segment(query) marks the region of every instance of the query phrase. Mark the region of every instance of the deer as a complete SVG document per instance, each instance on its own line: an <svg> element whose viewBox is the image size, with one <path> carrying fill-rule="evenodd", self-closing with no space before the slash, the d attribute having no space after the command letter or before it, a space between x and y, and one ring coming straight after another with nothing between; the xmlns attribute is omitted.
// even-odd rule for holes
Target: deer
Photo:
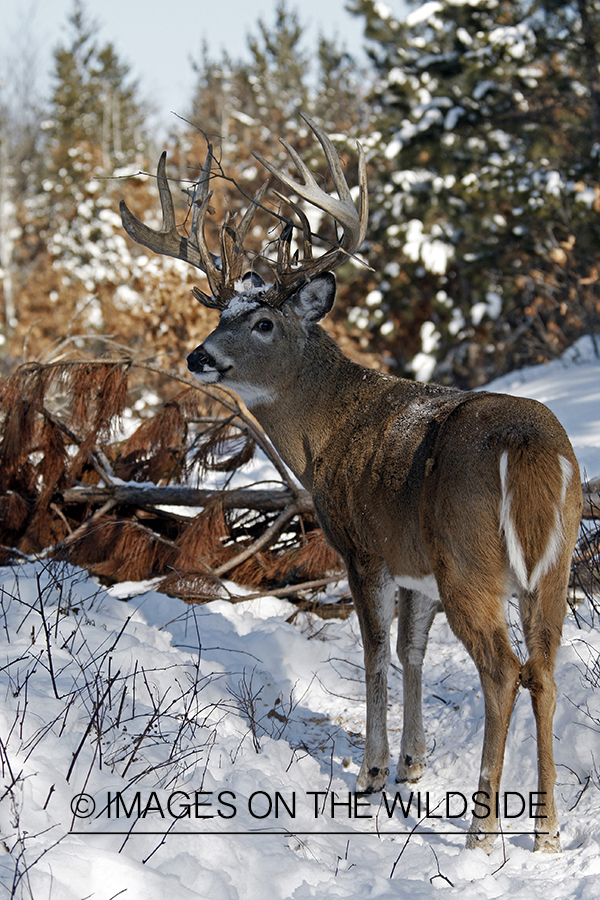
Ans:
<svg viewBox="0 0 600 900"><path fill-rule="evenodd" d="M422 672L429 631L439 606L476 665L483 694L485 720L478 793L490 799L487 815L475 817L467 833L467 847L491 852L500 823L494 798L498 796L511 714L520 685L530 692L536 726L539 804L534 825L534 851L560 852L559 820L554 795L556 776L552 733L557 691L553 670L567 608L569 570L581 516L582 496L578 464L565 431L550 410L538 402L485 391L466 391L389 375L352 362L319 323L332 308L337 290L333 270L358 252L367 235L368 201L365 154L358 142L358 208L353 198L337 152L329 136L307 116L302 116L324 151L336 196L323 188L292 146L281 140L299 175L299 181L255 152L255 158L297 198L285 200L298 220L288 219L278 238L277 259L269 262L273 280L265 283L252 266L247 272L243 244L268 183L263 184L238 225L227 215L220 229L220 255L210 253L205 234L213 153L211 143L193 198L189 237L178 232L163 152L156 173L164 222L158 231L145 226L121 200L122 223L132 239L155 252L185 260L206 274L211 294L194 287L193 295L206 306L220 311L219 324L187 358L188 369L201 383L233 390L244 402L295 476L311 496L324 536L344 561L363 644L366 691L366 739L356 789L362 793L383 791L391 768L386 724L388 671L391 659L390 630L397 604L398 625L397 652L402 668L404 719L396 781L415 782L423 775L427 752L422 711ZM313 236L301 200L333 218L342 235L319 255L313 254ZM511 647L505 616L505 601L516 594L528 658L521 662ZM298 232L298 251L290 252L294 227Z"/></svg>

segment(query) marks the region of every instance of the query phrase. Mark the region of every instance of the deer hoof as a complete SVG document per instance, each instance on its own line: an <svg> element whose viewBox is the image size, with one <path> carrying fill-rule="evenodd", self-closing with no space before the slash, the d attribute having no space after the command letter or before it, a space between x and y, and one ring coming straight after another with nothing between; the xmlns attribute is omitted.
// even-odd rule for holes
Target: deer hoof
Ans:
<svg viewBox="0 0 600 900"><path fill-rule="evenodd" d="M557 853L561 852L560 834L558 832L554 834L536 834L534 844L534 851L538 851L548 853Z"/></svg>
<svg viewBox="0 0 600 900"><path fill-rule="evenodd" d="M357 791L361 793L373 793L382 791L385 788L387 776L389 775L389 767L379 767L375 766L367 768L363 762L357 781Z"/></svg>
<svg viewBox="0 0 600 900"><path fill-rule="evenodd" d="M475 828L473 825L471 830L467 836L466 845L466 849L481 849L488 855L492 852L495 840L495 835L480 831Z"/></svg>
<svg viewBox="0 0 600 900"><path fill-rule="evenodd" d="M416 782L422 777L425 766L425 762L408 754L400 758L397 769L396 781L400 783L405 782Z"/></svg>

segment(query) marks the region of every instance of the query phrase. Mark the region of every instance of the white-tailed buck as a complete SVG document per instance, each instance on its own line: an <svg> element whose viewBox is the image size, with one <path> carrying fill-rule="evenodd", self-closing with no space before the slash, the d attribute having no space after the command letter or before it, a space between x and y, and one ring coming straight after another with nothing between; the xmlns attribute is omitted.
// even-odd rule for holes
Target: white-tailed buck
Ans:
<svg viewBox="0 0 600 900"><path fill-rule="evenodd" d="M495 809L511 712L520 684L530 690L537 728L538 788L546 802L536 820L535 850L559 851L559 824L554 798L555 771L552 730L556 693L554 666L565 613L569 568L580 519L582 499L577 461L563 428L547 408L534 401L485 392L466 392L388 376L352 363L317 323L330 311L336 294L332 270L360 247L366 235L368 207L364 156L359 144L359 201L357 210L332 143L321 129L304 117L325 151L337 197L322 189L295 151L284 143L301 176L299 184L257 155L261 163L297 196L331 215L344 231L340 243L313 259L309 221L295 203L288 203L299 219L303 258L299 261L290 255L291 223L281 230L272 284L265 284L253 271L241 279L245 256L242 246L264 186L237 227L228 219L222 227L220 256L210 253L203 230L210 199L211 147L194 199L190 237L178 234L163 153L157 173L164 220L159 232L147 228L122 204L123 226L136 241L157 252L186 260L206 272L212 296L193 290L201 303L222 310L218 327L188 357L188 368L201 382L233 389L247 404L302 485L311 492L323 533L345 562L364 643L367 706L365 751L356 787L364 793L384 789L390 765L386 728L387 674L390 661L390 627L398 597L398 655L403 667L404 723L396 780L412 782L421 776L427 755L421 708L422 666L430 627L440 600L451 628L467 648L479 672L485 703L485 727L478 789L491 799L489 817L474 819L466 844L490 851L499 826ZM505 599L517 595L529 659L522 664L511 648L504 613Z"/></svg>

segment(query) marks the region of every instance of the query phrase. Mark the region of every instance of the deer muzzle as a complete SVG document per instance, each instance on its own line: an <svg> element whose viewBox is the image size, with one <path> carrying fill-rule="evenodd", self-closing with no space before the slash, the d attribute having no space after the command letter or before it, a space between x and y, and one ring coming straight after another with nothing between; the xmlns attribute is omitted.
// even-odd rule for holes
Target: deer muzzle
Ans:
<svg viewBox="0 0 600 900"><path fill-rule="evenodd" d="M200 345L189 354L187 358L187 365L190 372L201 381L205 383L213 383L218 382L226 369L219 365L215 359L204 347L204 345Z"/></svg>

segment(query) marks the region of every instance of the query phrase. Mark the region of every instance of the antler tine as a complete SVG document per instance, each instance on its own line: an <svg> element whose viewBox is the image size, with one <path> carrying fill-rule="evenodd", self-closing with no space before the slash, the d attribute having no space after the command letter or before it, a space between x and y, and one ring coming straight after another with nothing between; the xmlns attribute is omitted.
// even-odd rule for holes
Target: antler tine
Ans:
<svg viewBox="0 0 600 900"><path fill-rule="evenodd" d="M261 186L254 197L236 229L237 238L237 242L240 248L244 241L250 229L256 211L261 203L265 193L269 184L268 178Z"/></svg>
<svg viewBox="0 0 600 900"><path fill-rule="evenodd" d="M204 305L223 310L234 294L232 268L232 241L230 237L231 228L228 216L223 224L220 236L221 256L217 257L209 251L204 233L206 217L213 192L209 190L211 173L214 156L212 144L207 141L207 155L192 196L192 220L190 228L190 237L194 239L199 250L212 293L210 298L197 289L193 293Z"/></svg>
<svg viewBox="0 0 600 900"><path fill-rule="evenodd" d="M274 306L281 306L301 284L321 273L332 270L357 250L365 238L368 214L368 204L365 157L361 145L357 142L359 158L359 206L357 210L342 169L338 155L329 137L308 116L301 114L323 148L338 196L333 196L321 187L293 147L281 140L304 183L298 183L255 152L254 157L293 192L306 201L333 217L343 230L342 240L317 259L312 256L312 234L307 216L294 202L282 197L299 218L303 237L303 259L291 259L290 248L293 226L291 222L285 226L279 239L278 259L274 266L276 283L264 295L264 300ZM214 158L212 146L208 143L207 155L198 181L191 195L192 207L190 238L182 237L177 230L173 201L166 173L166 151L161 154L157 171L157 180L163 219L160 229L151 229L134 216L122 200L120 206L123 225L130 236L137 242L158 253L186 261L206 273L212 293L210 297L195 287L193 293L204 305L223 310L235 293L235 283L241 275L244 256L243 244L268 185L268 181L261 185L237 227L227 216L220 233L221 257L213 255L208 248L204 231L211 198L210 179Z"/></svg>
<svg viewBox="0 0 600 900"><path fill-rule="evenodd" d="M229 300L234 292L233 284L240 278L243 265L243 243L250 229L256 211L261 202L269 183L268 179L261 186L255 195L241 220L238 226L232 223L228 212L221 229L220 239L221 243L221 257L222 279L227 288Z"/></svg>
<svg viewBox="0 0 600 900"><path fill-rule="evenodd" d="M303 261L307 261L312 259L312 235L310 225L308 218L302 209L298 205L274 189L273 193L287 205L291 207L300 220L303 234Z"/></svg>
<svg viewBox="0 0 600 900"><path fill-rule="evenodd" d="M341 166L338 155L328 135L307 116L301 115L318 139L324 151L338 196L332 196L319 186L308 168L294 149L286 141L281 140L303 181L301 185L257 153L252 153L264 166L294 193L334 218L343 229L341 242L316 259L312 259L312 237L307 217L293 202L277 193L299 216L303 233L304 254L301 263L290 266L289 244L292 236L285 227L280 237L280 245L276 267L276 284L264 296L265 301L279 308L298 288L301 284L321 273L333 270L358 249L365 239L368 219L368 199L365 156L361 145L357 141L359 180L359 206L357 210Z"/></svg>
<svg viewBox="0 0 600 900"><path fill-rule="evenodd" d="M187 262L206 273L212 293L211 297L196 288L192 292L205 306L223 310L235 292L234 283L241 273L243 242L249 231L255 212L261 202L268 185L268 180L260 187L237 228L227 219L221 229L221 259L209 251L204 233L206 217L212 195L209 185L214 156L212 146L209 142L206 157L199 179L191 193L192 215L189 238L181 236L177 231L173 200L166 173L166 150L160 156L157 171L157 182L163 218L162 226L156 230L150 228L133 215L123 200L120 204L122 222L127 232L133 240L161 255L168 255Z"/></svg>
<svg viewBox="0 0 600 900"><path fill-rule="evenodd" d="M303 114L304 119L315 134L323 147L339 198L334 197L319 187L315 179L294 149L286 141L281 140L303 179L305 184L298 183L254 151L253 154L266 168L291 190L302 198L332 216L343 227L343 236L340 246L345 253L351 255L365 239L368 214L368 207L366 181L366 166L362 147L358 143L359 159L359 174L360 208L358 214L341 167L338 155L328 136L307 116ZM340 248L331 251L331 260ZM335 261L336 266L344 259L343 253L339 260Z"/></svg>
<svg viewBox="0 0 600 900"><path fill-rule="evenodd" d="M192 219L190 227L190 235L198 243L198 231L200 223L200 208L213 192L209 192L210 176L214 156L211 144L207 142L207 155L201 171L200 177L196 183L191 197L192 205Z"/></svg>
<svg viewBox="0 0 600 900"><path fill-rule="evenodd" d="M166 174L166 152L162 152L156 173L163 218L163 222L159 230L153 230L139 220L129 209L122 199L120 203L120 209L123 226L132 239L157 253L170 256L187 261L192 265L203 270L203 264L198 249L186 239L180 236L176 228L173 201Z"/></svg>
<svg viewBox="0 0 600 900"><path fill-rule="evenodd" d="M276 278L278 278L280 273L284 273L289 269L290 259L291 241L294 227L292 222L287 222L282 231L278 241L278 256L276 268Z"/></svg>
<svg viewBox="0 0 600 900"><path fill-rule="evenodd" d="M305 114L300 112L301 116L317 137L323 148L339 198L345 206L355 212L355 207L353 199L340 163L339 156L327 134L311 119ZM348 246L346 246L346 231L344 234L341 247L351 254L360 247L366 236L368 221L368 197L365 154L361 144L357 140L359 180L359 197L358 234L348 234ZM351 250L351 240L356 240ZM343 220L338 220L342 224Z"/></svg>
<svg viewBox="0 0 600 900"><path fill-rule="evenodd" d="M173 200L166 173L166 150L161 154L157 169L157 182L163 218L162 226L157 230L152 229L140 221L129 209L123 200L119 203L123 226L133 240L157 253L185 261L204 272L207 276L213 295L208 305L218 308L224 308L229 298L220 298L223 291L223 281L217 263L217 259L208 250L203 233L205 217L210 197L207 186L212 158L212 149L209 145L209 152L202 171L206 183L202 188L202 201L199 207L195 202L192 217L192 234L196 242L182 236L178 233L176 225Z"/></svg>
<svg viewBox="0 0 600 900"><path fill-rule="evenodd" d="M328 135L313 121L305 114L300 112L301 117L306 122L318 139L324 151L339 198L345 203L349 202L353 204L353 202L349 188L340 163L339 157Z"/></svg>

